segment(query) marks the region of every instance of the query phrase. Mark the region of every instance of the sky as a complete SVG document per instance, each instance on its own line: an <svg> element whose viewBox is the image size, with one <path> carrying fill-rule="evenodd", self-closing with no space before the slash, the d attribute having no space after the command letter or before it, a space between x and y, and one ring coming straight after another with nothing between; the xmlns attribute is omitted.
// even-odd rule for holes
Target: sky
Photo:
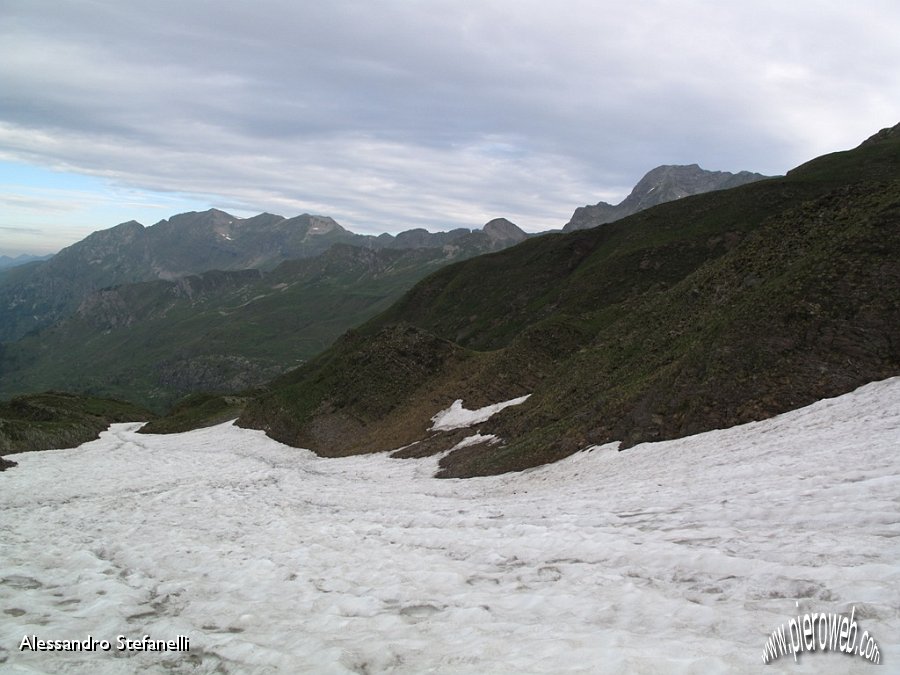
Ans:
<svg viewBox="0 0 900 675"><path fill-rule="evenodd" d="M893 0L724 3L698 0L626 2L501 0L237 1L222 0L4 0L0 5L0 254L51 253L96 231L133 219L148 225L182 212L217 207L242 218L265 211L291 217L305 212L329 216L360 234L480 226L494 217L506 217L530 232L562 227L578 205L621 201L644 173L661 164L699 164L706 169L780 174L817 155L853 147L875 132L900 121L900 5Z"/></svg>

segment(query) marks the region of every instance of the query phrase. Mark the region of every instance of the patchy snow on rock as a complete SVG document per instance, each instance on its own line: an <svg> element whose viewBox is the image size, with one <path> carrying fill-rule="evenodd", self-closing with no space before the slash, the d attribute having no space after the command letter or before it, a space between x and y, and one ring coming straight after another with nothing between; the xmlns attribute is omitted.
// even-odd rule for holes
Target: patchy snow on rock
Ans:
<svg viewBox="0 0 900 675"><path fill-rule="evenodd" d="M887 673L900 665L900 381L895 377L769 420L617 452L611 443L523 473L464 480L432 479L438 458L394 460L385 453L328 460L278 443L258 432L225 425L174 435L137 435L138 424L116 424L98 440L75 449L17 454L19 466L0 474L0 670L4 673L427 673L760 673L765 640L775 628L802 613L855 611L855 621L877 641ZM871 673L871 663L844 654L817 652L776 661L774 673ZM110 652L20 652L24 635L42 640L110 640ZM117 652L116 636L165 640L188 637L191 652Z"/></svg>
<svg viewBox="0 0 900 675"><path fill-rule="evenodd" d="M472 426L483 422L504 408L524 403L531 395L530 394L474 410L465 409L462 404L462 400L458 399L448 408L438 413L431 418L433 425L429 430L440 431L452 430Z"/></svg>

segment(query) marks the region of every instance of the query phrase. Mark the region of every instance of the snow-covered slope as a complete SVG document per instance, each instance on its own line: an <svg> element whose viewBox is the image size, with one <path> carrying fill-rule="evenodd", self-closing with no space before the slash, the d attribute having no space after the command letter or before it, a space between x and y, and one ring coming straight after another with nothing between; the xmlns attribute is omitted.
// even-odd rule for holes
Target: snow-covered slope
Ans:
<svg viewBox="0 0 900 675"><path fill-rule="evenodd" d="M640 445L620 454L607 445L525 473L459 481L432 479L437 460L398 460L382 455L327 460L229 425L173 436L136 435L136 425L116 425L99 440L76 449L18 455L19 467L0 475L0 665L4 672L448 673L759 672L766 637L800 612L848 612L876 639L888 669L900 665L900 377L766 421L669 442ZM792 672L870 672L865 660L831 652L780 660ZM110 653L20 653L25 634L48 640L96 638L114 642ZM115 638L120 635L166 639L189 636L190 653L116 653Z"/></svg>

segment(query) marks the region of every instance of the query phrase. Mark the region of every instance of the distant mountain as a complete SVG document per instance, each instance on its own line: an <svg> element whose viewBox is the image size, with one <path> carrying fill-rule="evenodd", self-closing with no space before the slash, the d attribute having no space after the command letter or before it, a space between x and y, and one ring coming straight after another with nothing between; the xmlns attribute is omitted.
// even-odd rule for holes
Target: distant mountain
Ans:
<svg viewBox="0 0 900 675"><path fill-rule="evenodd" d="M491 228L491 232L464 229L435 233L419 230L393 235L372 236L355 234L342 227L331 218L306 214L289 219L268 213L242 219L216 209L181 214L147 227L133 220L92 234L46 261L9 270L0 277L0 342L13 341L28 333L51 325L72 314L88 294L109 286L157 280L171 280L212 270L272 269L283 261L318 256L339 242L372 249L393 248L440 248L451 245L456 251L483 252L497 250L528 237L524 232L507 221L503 236L497 236L499 226Z"/></svg>
<svg viewBox="0 0 900 675"><path fill-rule="evenodd" d="M0 397L49 389L77 391L129 400L161 410L186 394L198 391L235 392L259 385L318 354L343 332L384 310L417 281L444 265L506 246L526 237L522 231L507 220L494 220L483 231L429 234L409 233L381 240L382 248L364 248L339 243L315 257L284 261L272 270L209 271L172 280L158 280L112 286L85 294L74 313L43 329L6 344L0 350ZM411 247L441 241L443 246L428 248L390 248L399 239ZM355 240L372 243L365 237Z"/></svg>
<svg viewBox="0 0 900 675"><path fill-rule="evenodd" d="M41 256L26 254L20 254L20 255L13 257L5 255L0 255L0 270L8 269L13 267L17 267L32 262L37 262L46 260L54 256L51 254Z"/></svg>
<svg viewBox="0 0 900 675"><path fill-rule="evenodd" d="M704 170L696 164L689 165L662 165L648 172L637 184L629 195L619 204L614 206L602 201L595 205L577 208L571 219L562 229L566 232L594 227L615 221L656 205L693 195L735 187L767 178L763 175L744 171L737 173Z"/></svg>
<svg viewBox="0 0 900 675"><path fill-rule="evenodd" d="M46 260L23 264L16 258L16 266L0 274L0 342L8 342L55 323L72 314L87 294L109 286L157 280L172 280L213 270L272 269L283 261L317 256L338 243L373 249L451 248L459 252L491 252L522 242L530 236L506 219L495 219L479 230L460 229L433 233L423 229L376 236L355 234L328 217L305 214L291 218L265 213L249 218L239 218L218 209L176 215L147 227L133 220L92 234ZM622 203L615 206L602 202L577 209L564 231L589 228L616 220L661 203L695 194L732 187L765 178L761 174L705 171L695 164L687 166L660 166L646 174ZM9 267L10 258L0 258L0 270Z"/></svg>
<svg viewBox="0 0 900 675"><path fill-rule="evenodd" d="M864 383L900 375L900 125L879 133L858 148L814 159L780 177L667 202L600 228L535 237L501 252L445 267L417 284L386 312L346 334L312 361L270 383L246 408L238 424L262 430L279 441L333 456L403 448L402 457L441 453L441 476L469 476L518 470L552 461L593 446L619 440L623 449L644 441L669 439L764 418L851 391ZM434 416L459 400L470 410L528 395L528 399L468 429L435 429Z"/></svg>

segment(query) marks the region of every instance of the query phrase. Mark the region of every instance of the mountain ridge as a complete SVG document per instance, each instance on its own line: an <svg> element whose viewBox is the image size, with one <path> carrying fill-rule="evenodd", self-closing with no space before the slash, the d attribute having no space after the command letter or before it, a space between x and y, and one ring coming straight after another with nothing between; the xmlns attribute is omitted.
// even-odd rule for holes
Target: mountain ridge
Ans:
<svg viewBox="0 0 900 675"><path fill-rule="evenodd" d="M133 220L91 234L45 261L9 269L0 278L0 342L14 341L28 333L48 326L72 314L86 295L104 287L155 280L170 280L211 270L272 269L285 260L309 258L322 254L335 244L342 243L369 248L437 248L454 245L458 250L477 248L489 251L526 238L527 234L516 226L514 239L496 240L479 230L460 229L436 233L411 231L397 235L361 235L350 232L329 217L304 214L291 218L265 213L244 220L217 209L204 211L179 214L147 227Z"/></svg>
<svg viewBox="0 0 900 675"><path fill-rule="evenodd" d="M612 205L602 201L595 205L578 207L569 222L563 227L563 231L568 232L580 229L587 229L612 222L659 204L688 196L716 190L726 189L769 178L761 174L742 171L737 173L704 170L696 164L688 165L661 165L646 173L622 202L617 205Z"/></svg>
<svg viewBox="0 0 900 675"><path fill-rule="evenodd" d="M0 346L0 397L56 389L68 389L132 401L161 412L179 397L198 391L233 393L261 385L289 368L316 355L344 331L385 309L416 281L444 265L512 242L493 239L486 233L470 233L438 248L365 248L337 242L319 256L284 261L273 269L213 270L172 280L162 279L107 287L85 295L73 314L41 330Z"/></svg>
<svg viewBox="0 0 900 675"><path fill-rule="evenodd" d="M620 441L623 447L761 419L900 373L900 346L895 339L900 310L900 135L888 134L858 148L815 158L783 176L671 201L603 227L532 238L510 249L447 266L416 285L386 312L346 334L314 360L272 382L245 410L238 424L262 430L279 441L332 456L406 448L403 456L442 453L440 475L460 477L526 469L608 441ZM529 399L474 427L453 432L429 431L432 417L458 399L470 410L527 395Z"/></svg>
<svg viewBox="0 0 900 675"><path fill-rule="evenodd" d="M73 313L86 295L103 287L161 279L170 280L211 270L271 269L285 260L318 256L337 242L370 248L437 248L446 246L490 252L523 241L531 235L504 218L495 218L480 229L459 228L443 232L432 232L419 228L394 234L364 235L350 232L330 217L304 214L290 218L266 212L242 219L214 207L205 211L176 214L147 227L132 219L93 233L46 260L5 269L0 278L0 343L9 342L54 323ZM672 199L713 189L721 189L763 177L758 174L704 171L696 165L663 165L648 172L619 206L603 203L578 208L563 231L597 226Z"/></svg>
<svg viewBox="0 0 900 675"><path fill-rule="evenodd" d="M26 254L25 253L14 256L4 255L0 255L0 271L34 262L41 262L50 258L53 254L41 255Z"/></svg>

